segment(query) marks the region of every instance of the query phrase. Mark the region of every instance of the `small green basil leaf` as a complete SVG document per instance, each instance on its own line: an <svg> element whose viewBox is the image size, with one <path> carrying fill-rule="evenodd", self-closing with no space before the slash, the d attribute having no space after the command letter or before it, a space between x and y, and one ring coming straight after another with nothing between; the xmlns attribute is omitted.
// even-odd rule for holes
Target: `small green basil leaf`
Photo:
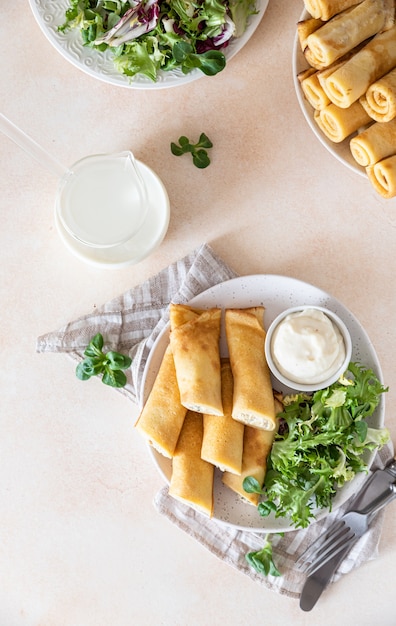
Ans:
<svg viewBox="0 0 396 626"><path fill-rule="evenodd" d="M179 138L179 142L180 146L186 149L190 148L191 147L189 139L185 136L180 136Z"/></svg>
<svg viewBox="0 0 396 626"><path fill-rule="evenodd" d="M257 553L256 552L252 552L247 554L246 555L246 559L250 566L254 568L257 572L262 574L266 576L268 574L269 566L267 569L267 563L262 561L261 559L257 557Z"/></svg>
<svg viewBox="0 0 396 626"><path fill-rule="evenodd" d="M206 148L207 149L213 147L213 143L211 141L207 136L205 133L201 133L198 144L197 143L196 147Z"/></svg>
<svg viewBox="0 0 396 626"><path fill-rule="evenodd" d="M103 383L112 387L124 387L127 381L126 376L123 371L119 370L113 370L106 366L102 379Z"/></svg>
<svg viewBox="0 0 396 626"><path fill-rule="evenodd" d="M98 350L102 350L104 343L103 337L101 333L98 333L92 338L90 343L94 345Z"/></svg>
<svg viewBox="0 0 396 626"><path fill-rule="evenodd" d="M199 67L204 74L210 76L215 75L224 69L226 64L226 60L224 54L219 51L213 50L208 51L199 55L200 63Z"/></svg>
<svg viewBox="0 0 396 626"><path fill-rule="evenodd" d="M259 503L257 508L260 515L260 516L265 517L269 516L271 512L272 512L276 511L276 507L277 508L275 503L271 501L265 501Z"/></svg>
<svg viewBox="0 0 396 626"><path fill-rule="evenodd" d="M207 167L210 163L210 160L205 150L201 149L196 151L192 152L192 156L194 165L197 167L202 169Z"/></svg>
<svg viewBox="0 0 396 626"><path fill-rule="evenodd" d="M104 344L103 337L100 333L97 333L91 340L84 353L87 357L103 357L102 349Z"/></svg>
<svg viewBox="0 0 396 626"><path fill-rule="evenodd" d="M107 365L113 370L127 369L131 364L132 361L130 357L119 353L114 351L109 351L106 355Z"/></svg>
<svg viewBox="0 0 396 626"><path fill-rule="evenodd" d="M259 483L255 477L251 476L247 476L243 481L243 489L248 493L255 493L262 494L263 492Z"/></svg>
<svg viewBox="0 0 396 626"><path fill-rule="evenodd" d="M182 63L185 59L187 55L192 54L193 50L192 46L186 42L181 41L177 41L174 45L172 49L172 53L174 58L178 63Z"/></svg>
<svg viewBox="0 0 396 626"><path fill-rule="evenodd" d="M182 64L182 68L181 68L183 73L186 74L193 70L198 68L203 69L201 68L202 62L200 57L201 56L196 54L192 53L187 55L186 56Z"/></svg>
<svg viewBox="0 0 396 626"><path fill-rule="evenodd" d="M81 380L88 380L93 375L94 375L93 369L89 367L88 368L86 364L83 360L83 362L79 363L76 368L76 376Z"/></svg>
<svg viewBox="0 0 396 626"><path fill-rule="evenodd" d="M268 534L262 549L257 551L248 553L245 557L247 561L257 572L262 574L265 576L270 575L275 576L279 576L281 575L279 571L273 562L272 545L268 539Z"/></svg>
<svg viewBox="0 0 396 626"><path fill-rule="evenodd" d="M180 156L184 154L185 152L183 149L176 144L172 142L171 145L171 152L176 156Z"/></svg>

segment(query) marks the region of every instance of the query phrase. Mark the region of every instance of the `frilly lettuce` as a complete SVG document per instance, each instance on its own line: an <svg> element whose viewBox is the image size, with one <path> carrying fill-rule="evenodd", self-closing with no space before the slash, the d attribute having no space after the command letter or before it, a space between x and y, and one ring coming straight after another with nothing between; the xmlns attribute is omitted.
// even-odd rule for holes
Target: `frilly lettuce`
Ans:
<svg viewBox="0 0 396 626"><path fill-rule="evenodd" d="M62 33L72 28L80 30L83 43L100 51L111 50L116 68L121 72L131 77L141 73L156 82L160 70L167 71L178 68L187 73L197 68L207 75L214 75L223 69L226 63L223 51L232 38L241 36L246 29L249 17L255 12L255 3L251 0L234 0L230 3L226 0L128 0L104 0L97 2L90 0L69 0L69 6L65 15L65 22L58 28Z"/></svg>
<svg viewBox="0 0 396 626"><path fill-rule="evenodd" d="M381 395L387 391L371 369L364 368L355 363L350 363L347 373L338 381L326 389L315 392L312 396L301 394L286 397L283 412L279 414L280 424L268 461L268 469L263 490L246 480L245 490L254 490L264 494L264 501L258 505L259 514L266 516L274 509L276 517L288 516L296 527L306 527L314 517L313 508L331 508L336 489L354 478L356 473L367 471L362 452L378 449L390 439L388 429L370 427L366 421L374 412L380 401Z"/></svg>

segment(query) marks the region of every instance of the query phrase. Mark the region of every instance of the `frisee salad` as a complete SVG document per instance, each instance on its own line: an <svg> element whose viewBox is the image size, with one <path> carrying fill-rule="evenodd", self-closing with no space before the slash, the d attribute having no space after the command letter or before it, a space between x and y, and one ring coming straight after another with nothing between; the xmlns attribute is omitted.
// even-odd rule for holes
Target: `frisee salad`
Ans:
<svg viewBox="0 0 396 626"><path fill-rule="evenodd" d="M65 15L65 22L57 29L62 32L72 29L80 29L83 44L96 49L100 53L110 48L116 69L121 73L131 77L141 74L156 82L159 71L169 71L177 68L185 75L197 68L206 75L214 75L223 70L226 64L224 50L233 38L239 37L245 32L250 16L257 13L255 0L149 0L145 1L99 0L69 0L69 5Z"/></svg>
<svg viewBox="0 0 396 626"><path fill-rule="evenodd" d="M259 514L265 518L272 512L278 517L288 517L296 528L306 528L315 518L314 509L330 508L337 489L354 478L356 474L368 470L363 458L364 452L378 450L391 439L387 428L371 428L367 422L379 404L382 394L388 391L372 370L355 363L350 363L348 370L336 383L311 395L300 393L284 397L284 411L278 415L280 423L268 460L267 471L263 489L253 476L245 478L243 485L246 492L264 494L264 498L258 505ZM281 576L273 560L271 539L267 533L262 549L246 554L246 559L250 566L263 575Z"/></svg>
<svg viewBox="0 0 396 626"><path fill-rule="evenodd" d="M372 370L351 362L347 373L335 383L310 395L300 393L284 397L284 411L278 415L280 423L268 460L267 471L263 489L253 477L244 479L244 489L248 492L264 493L265 499L257 505L260 515L267 516L273 511L276 517L289 517L296 528L306 528L314 518L314 509L331 508L336 490L354 478L357 473L368 471L362 453L380 448L390 439L387 428L371 428L366 420L373 415L383 393L387 391Z"/></svg>

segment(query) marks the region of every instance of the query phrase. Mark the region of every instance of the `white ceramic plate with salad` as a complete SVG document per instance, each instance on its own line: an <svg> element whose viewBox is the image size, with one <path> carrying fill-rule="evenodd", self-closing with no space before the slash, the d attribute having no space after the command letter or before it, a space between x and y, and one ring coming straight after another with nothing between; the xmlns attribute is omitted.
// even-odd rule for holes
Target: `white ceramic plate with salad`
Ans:
<svg viewBox="0 0 396 626"><path fill-rule="evenodd" d="M277 315L286 309L295 306L308 305L325 307L338 315L350 331L353 345L352 360L372 370L382 380L381 368L374 348L365 331L353 314L340 302L327 293L316 287L302 281L288 277L275 275L252 275L234 279L218 284L191 300L190 304L200 307L241 308L261 305L265 307L265 324L267 328ZM295 530L289 519L280 517L276 519L272 512L269 517L261 517L255 507L242 501L242 499L222 483L220 470L215 469L214 510L213 518L222 523L242 529L254 530L258 532L285 532ZM146 365L143 382L143 403L147 399L156 377L166 348L169 342L169 325L167 325L157 339ZM367 475L358 473L354 479L339 490L333 501L333 511L340 506L359 489ZM164 480L169 483L172 469L171 460L164 457L153 448L148 447L154 463ZM384 420L385 402L382 394L379 404L374 413L368 421L370 427L379 428L383 426ZM222 356L228 356L226 339L223 326L220 342L220 351ZM376 454L371 452L363 456L366 465L370 466ZM273 381L274 388L280 391L289 392L277 381ZM324 516L328 510L315 511L316 521Z"/></svg>
<svg viewBox="0 0 396 626"><path fill-rule="evenodd" d="M108 49L103 52L83 45L80 29L76 27L61 33L58 29L65 21L65 13L69 6L69 0L60 0L56 2L49 0L29 0L31 9L42 31L49 41L61 55L76 67L93 77L114 85L137 89L157 89L177 86L197 80L205 75L197 68L185 75L178 67L167 72L160 70L156 82L142 74L136 74L133 79L119 72L114 65L113 53ZM266 11L269 0L256 0L256 13L250 16L246 30L240 37L231 39L229 45L222 50L227 63L240 51L253 35Z"/></svg>
<svg viewBox="0 0 396 626"><path fill-rule="evenodd" d="M349 146L350 137L339 143L335 143L329 140L320 130L314 120L314 110L305 98L301 88L297 77L300 72L308 68L309 66L301 50L299 43L297 34L296 34L293 47L292 67L294 84L297 98L303 114L310 128L320 142L336 159L359 175L366 177L365 169L357 164L351 153ZM301 21L309 18L310 14L304 9L299 19Z"/></svg>

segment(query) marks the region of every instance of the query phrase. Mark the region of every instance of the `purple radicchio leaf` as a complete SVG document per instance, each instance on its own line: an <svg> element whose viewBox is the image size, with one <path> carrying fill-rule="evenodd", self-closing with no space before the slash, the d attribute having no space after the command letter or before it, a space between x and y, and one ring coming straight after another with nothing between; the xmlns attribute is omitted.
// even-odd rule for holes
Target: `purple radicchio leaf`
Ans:
<svg viewBox="0 0 396 626"><path fill-rule="evenodd" d="M222 31L219 35L205 40L197 40L196 45L197 54L201 54L210 50L217 50L226 48L229 44L231 38L232 38L235 31L235 25L233 21L227 16L226 16Z"/></svg>
<svg viewBox="0 0 396 626"><path fill-rule="evenodd" d="M216 47L220 47L230 40L233 35L235 31L235 25L229 16L225 15L225 21L222 32L213 39Z"/></svg>
<svg viewBox="0 0 396 626"><path fill-rule="evenodd" d="M147 2L139 1L140 2L133 1L132 6L117 23L116 25L101 37L97 38L94 43L97 45L104 43L110 46L115 47L132 40L142 35L146 34L155 28L158 22L159 16L159 9L158 0L148 0Z"/></svg>

